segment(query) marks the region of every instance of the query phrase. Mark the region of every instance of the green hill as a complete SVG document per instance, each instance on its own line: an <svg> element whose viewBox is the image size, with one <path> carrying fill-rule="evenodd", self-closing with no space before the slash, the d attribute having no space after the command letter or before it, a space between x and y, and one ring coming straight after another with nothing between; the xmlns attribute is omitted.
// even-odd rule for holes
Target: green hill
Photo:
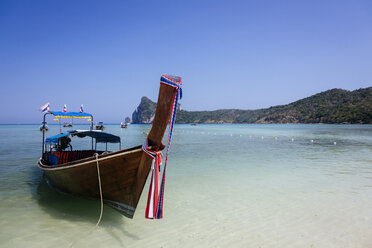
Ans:
<svg viewBox="0 0 372 248"><path fill-rule="evenodd" d="M176 123L353 123L372 124L372 87L350 91L339 89L334 89L323 92L317 94L286 105L281 105L263 109L253 110L247 110L229 109L210 111L188 111L182 110L177 113ZM143 97L140 105L135 112L132 119L134 123L148 123L152 121L151 116L153 117L156 104L147 98L143 104Z"/></svg>

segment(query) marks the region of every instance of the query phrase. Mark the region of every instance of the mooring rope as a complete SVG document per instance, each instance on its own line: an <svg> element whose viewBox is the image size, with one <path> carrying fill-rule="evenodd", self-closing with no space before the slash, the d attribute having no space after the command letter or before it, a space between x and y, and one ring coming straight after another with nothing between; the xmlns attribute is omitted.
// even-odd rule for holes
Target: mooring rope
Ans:
<svg viewBox="0 0 372 248"><path fill-rule="evenodd" d="M103 215L103 196L102 192L101 179L99 167L98 155L99 154L95 153L97 168L98 181L100 194L100 215L98 220L95 226L92 228L84 235L72 242L69 247L72 248L75 243L76 243L84 237L86 236L99 226L101 220Z"/></svg>
<svg viewBox="0 0 372 248"><path fill-rule="evenodd" d="M103 213L103 198L101 182L100 172L99 167L98 155L96 152L95 154L97 165L97 170L99 186L100 194L100 199L101 205L100 216L97 223L96 223L95 227L99 227L98 226L101 220Z"/></svg>

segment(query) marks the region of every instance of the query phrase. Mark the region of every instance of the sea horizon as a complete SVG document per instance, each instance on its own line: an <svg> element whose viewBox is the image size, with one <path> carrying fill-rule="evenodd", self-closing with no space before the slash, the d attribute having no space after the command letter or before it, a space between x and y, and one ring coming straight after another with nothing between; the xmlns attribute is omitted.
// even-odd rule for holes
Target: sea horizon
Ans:
<svg viewBox="0 0 372 248"><path fill-rule="evenodd" d="M368 123L229 123L225 122L227 123L197 123L197 125L230 125L228 124L237 125L293 125L324 125L372 125L372 124ZM0 123L0 125L41 125L41 123ZM119 125L122 123L120 122L106 122L108 123L103 122L104 125ZM128 123L126 124L133 125L152 125L152 123ZM47 123L47 125L51 125L55 126L62 125L66 122L62 122L61 124L53 123ZM194 123L175 123L175 125L189 125ZM73 125L86 125L88 124L80 123L73 123ZM70 123L67 120L66 123ZM92 123L96 125L96 122Z"/></svg>

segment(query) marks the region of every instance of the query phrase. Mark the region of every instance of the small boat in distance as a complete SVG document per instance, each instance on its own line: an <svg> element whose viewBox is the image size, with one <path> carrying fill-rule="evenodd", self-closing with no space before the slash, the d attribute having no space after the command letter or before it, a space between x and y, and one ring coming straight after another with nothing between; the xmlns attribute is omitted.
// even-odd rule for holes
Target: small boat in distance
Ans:
<svg viewBox="0 0 372 248"><path fill-rule="evenodd" d="M42 155L38 162L38 167L42 170L49 185L62 192L83 197L101 199L106 204L112 207L127 217L132 218L134 214L149 173L152 168L153 175L150 187L156 187L148 192L164 193L163 182L160 190L154 180L159 180L158 169L153 169L160 165L161 152L165 147L162 142L168 123L172 124L169 129L167 153L169 149L170 139L176 112L177 101L181 93L181 77L162 75L155 115L151 129L143 145L139 145L131 148L121 149L120 137L100 131L93 130L93 115L87 113L50 111L44 114L44 122L47 115L52 115L56 118L85 118L91 121L90 130L75 130L45 138L45 130L43 131L42 150ZM84 150L74 150L75 146L71 145L71 139L76 137L83 138L87 137L88 149ZM162 218L162 211L159 215L159 208L152 208L146 212L146 218ZM119 144L119 151L107 151L108 142ZM161 210L164 197L152 198L149 193L150 204L154 203L153 199L157 199ZM97 143L106 143L106 149L97 149ZM163 181L165 175L166 167L166 161L163 170Z"/></svg>
<svg viewBox="0 0 372 248"><path fill-rule="evenodd" d="M127 128L127 124L122 122L121 122L120 126L122 127L120 128Z"/></svg>
<svg viewBox="0 0 372 248"><path fill-rule="evenodd" d="M104 130L105 126L104 128L103 122L98 122L95 127L96 130Z"/></svg>
<svg viewBox="0 0 372 248"><path fill-rule="evenodd" d="M47 123L43 123L40 127L40 131L45 131L43 130L48 131L49 128L48 127L46 124Z"/></svg>
<svg viewBox="0 0 372 248"><path fill-rule="evenodd" d="M64 127L72 127L72 123L69 123L65 122L63 126Z"/></svg>

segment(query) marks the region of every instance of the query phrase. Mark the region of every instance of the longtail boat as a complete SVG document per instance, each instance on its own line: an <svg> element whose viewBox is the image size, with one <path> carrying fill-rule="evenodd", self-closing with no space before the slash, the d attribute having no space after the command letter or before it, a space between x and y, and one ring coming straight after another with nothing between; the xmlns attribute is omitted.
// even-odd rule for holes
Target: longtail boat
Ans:
<svg viewBox="0 0 372 248"><path fill-rule="evenodd" d="M49 128L48 127L46 124L47 123L43 123L40 127L40 131L48 131Z"/></svg>
<svg viewBox="0 0 372 248"><path fill-rule="evenodd" d="M72 127L72 123L69 123L65 122L63 126L64 127Z"/></svg>
<svg viewBox="0 0 372 248"><path fill-rule="evenodd" d="M90 198L103 199L104 203L114 208L127 217L132 218L134 214L149 173L152 168L153 178L157 178L154 167L158 165L161 161L156 161L160 153L166 146L161 142L168 124L173 124L181 89L181 77L162 75L161 79L156 111L151 129L143 145L111 152L97 150L94 144L101 143L109 143L120 143L120 137L93 129L93 116L87 113L50 111L44 114L44 123L47 115L52 115L56 118L87 118L91 120L90 130L76 130L62 133L47 139L43 130L42 155L38 162L39 169L43 170L48 184L60 191L74 195ZM70 142L72 137L87 137L92 148L88 150L73 150ZM164 191L163 182L160 190L157 185L152 179L150 189L156 186L155 191ZM168 155L172 125L170 129L167 150ZM165 177L166 162L162 176ZM154 201L149 193L148 200ZM159 199L160 205L164 203ZM151 213L150 218L155 216Z"/></svg>
<svg viewBox="0 0 372 248"><path fill-rule="evenodd" d="M104 128L103 122L98 122L95 127L97 131L98 130L104 130L105 126Z"/></svg>

